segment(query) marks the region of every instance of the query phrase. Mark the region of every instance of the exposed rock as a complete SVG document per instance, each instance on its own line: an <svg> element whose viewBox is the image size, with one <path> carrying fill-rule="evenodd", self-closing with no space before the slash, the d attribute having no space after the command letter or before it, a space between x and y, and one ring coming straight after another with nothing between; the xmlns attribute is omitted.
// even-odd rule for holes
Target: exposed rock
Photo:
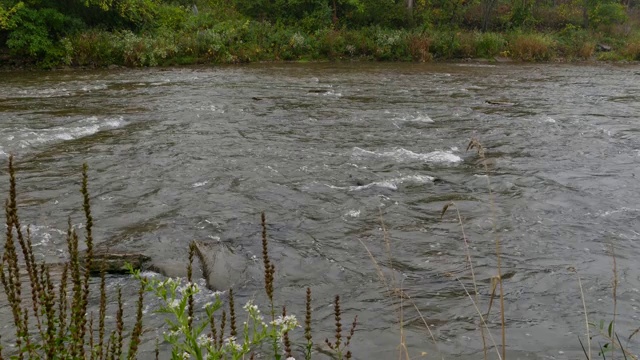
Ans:
<svg viewBox="0 0 640 360"><path fill-rule="evenodd" d="M596 45L596 49L597 51L608 52L612 51L612 47L608 45L600 43Z"/></svg>
<svg viewBox="0 0 640 360"><path fill-rule="evenodd" d="M90 273L95 276L99 276L104 262L105 272L109 274L128 274L129 270L125 267L128 262L134 269L145 269L149 264L150 258L142 254L136 253L127 253L100 249L93 252L93 259L90 265ZM85 262L86 253L80 253L81 263Z"/></svg>
<svg viewBox="0 0 640 360"><path fill-rule="evenodd" d="M244 256L235 253L226 243L218 242L210 244L198 241L195 241L196 247L196 254L199 258L202 269L202 273L209 289L214 290L226 290L241 284L250 278L256 269L250 266L251 262Z"/></svg>
<svg viewBox="0 0 640 360"><path fill-rule="evenodd" d="M515 104L515 103L507 101L501 100L486 100L486 103L493 105L508 106L514 106Z"/></svg>

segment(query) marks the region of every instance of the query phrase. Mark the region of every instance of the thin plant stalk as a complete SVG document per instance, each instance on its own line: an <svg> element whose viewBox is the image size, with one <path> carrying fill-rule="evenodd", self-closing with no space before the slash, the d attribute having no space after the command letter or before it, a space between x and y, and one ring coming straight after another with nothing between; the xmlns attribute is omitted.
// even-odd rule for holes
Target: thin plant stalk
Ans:
<svg viewBox="0 0 640 360"><path fill-rule="evenodd" d="M466 287L462 281L458 278L457 278L464 290L467 296L468 296L472 303L484 326L487 327L484 317L481 312L473 298L468 291ZM499 360L504 360L504 359L501 355L500 351L499 351L491 332L487 332L488 335L493 345Z"/></svg>
<svg viewBox="0 0 640 360"><path fill-rule="evenodd" d="M474 289L474 296L476 303L479 303L478 296L478 291L476 278L470 251L470 247L460 212L458 206L452 201L443 208L441 216L442 217L450 206L453 206L456 211L457 218L462 234L465 247L466 256L466 260L469 267L473 285ZM484 359L486 360L488 356L487 346L484 331L484 327L480 326L481 336L483 344ZM491 307L491 301L489 307L489 312ZM491 299L493 301L493 295Z"/></svg>
<svg viewBox="0 0 640 360"><path fill-rule="evenodd" d="M584 314L587 339L587 348L588 360L591 360L591 340L589 324L587 309L585 299L583 288L580 276L579 275L576 270L576 274L578 281L581 297L583 308Z"/></svg>
<svg viewBox="0 0 640 360"><path fill-rule="evenodd" d="M612 286L613 306L613 317L611 325L611 332L610 336L613 344L611 358L614 360L615 356L615 337L614 339L616 321L617 307L617 288L618 282L617 265L615 251L613 243L610 244L611 249L611 253L613 262L613 276L614 274ZM622 344L619 345L622 346Z"/></svg>
<svg viewBox="0 0 640 360"><path fill-rule="evenodd" d="M375 268L380 281L382 282L388 293L392 293L389 283L380 266L374 255L371 252L364 242L360 238L358 240L365 250L369 256ZM440 359L444 360L444 357L438 346L435 336L431 330L426 320L421 312L411 297L407 295L411 301L418 314L422 320L427 330L436 350L440 355Z"/></svg>
<svg viewBox="0 0 640 360"><path fill-rule="evenodd" d="M502 275L501 252L501 241L497 229L497 213L494 195L491 183L490 174L484 149L482 145L477 139L473 138L468 145L467 150L475 148L482 161L486 175L490 206L491 206L493 232L495 237L495 243L497 267L497 274L500 293L500 304L501 326L502 350L502 358L506 360L506 325L504 299L504 292Z"/></svg>

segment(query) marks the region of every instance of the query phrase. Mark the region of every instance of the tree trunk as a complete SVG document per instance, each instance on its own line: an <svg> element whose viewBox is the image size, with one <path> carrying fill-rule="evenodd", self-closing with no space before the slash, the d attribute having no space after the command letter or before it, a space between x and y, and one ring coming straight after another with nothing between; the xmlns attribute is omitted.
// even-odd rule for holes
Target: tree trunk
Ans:
<svg viewBox="0 0 640 360"><path fill-rule="evenodd" d="M483 14L482 21L482 31L485 32L489 29L488 28L494 8L497 2L497 0L483 0L482 3L482 10Z"/></svg>

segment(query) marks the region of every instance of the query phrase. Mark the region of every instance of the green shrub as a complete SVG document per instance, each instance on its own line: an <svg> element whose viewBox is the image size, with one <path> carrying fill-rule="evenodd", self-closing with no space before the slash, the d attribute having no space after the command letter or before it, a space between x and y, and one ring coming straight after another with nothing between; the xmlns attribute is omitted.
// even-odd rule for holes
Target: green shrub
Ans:
<svg viewBox="0 0 640 360"><path fill-rule="evenodd" d="M625 6L621 4L617 3L598 3L594 8L589 11L589 21L594 27L598 27L599 25L610 26L616 24L624 23L628 18Z"/></svg>
<svg viewBox="0 0 640 360"><path fill-rule="evenodd" d="M185 8L186 7L163 4L157 7L155 14L155 20L153 23L154 26L159 28L176 30L183 28L186 23L188 18L190 15L190 11Z"/></svg>
<svg viewBox="0 0 640 360"><path fill-rule="evenodd" d="M556 48L560 56L570 59L587 59L591 57L595 50L595 43L593 35L588 31L582 28L571 25L567 25L563 30L558 33Z"/></svg>
<svg viewBox="0 0 640 360"><path fill-rule="evenodd" d="M430 50L434 57L435 58L441 58L448 59L453 58L455 54L459 51L460 45L459 40L455 32L451 31L436 31L431 34L431 43Z"/></svg>
<svg viewBox="0 0 640 360"><path fill-rule="evenodd" d="M73 64L83 66L103 66L113 64L122 64L122 59L116 56L116 50L114 46L116 40L114 34L104 31L90 30L73 36L69 39L73 50L73 56L72 60Z"/></svg>
<svg viewBox="0 0 640 360"><path fill-rule="evenodd" d="M16 26L8 35L6 44L13 54L21 57L34 59L40 66L49 67L68 61L70 54L69 42L60 42L65 36L72 33L84 25L78 20L71 18L53 9L48 8L36 10L21 6L14 14L11 19Z"/></svg>
<svg viewBox="0 0 640 360"><path fill-rule="evenodd" d="M477 56L484 58L493 58L501 53L505 49L506 45L506 40L501 34L497 33L483 33L477 35L476 50Z"/></svg>
<svg viewBox="0 0 640 360"><path fill-rule="evenodd" d="M376 28L374 34L374 39L376 48L375 50L374 57L378 60L410 60L411 56L407 44L406 31L398 30L387 30L379 28Z"/></svg>

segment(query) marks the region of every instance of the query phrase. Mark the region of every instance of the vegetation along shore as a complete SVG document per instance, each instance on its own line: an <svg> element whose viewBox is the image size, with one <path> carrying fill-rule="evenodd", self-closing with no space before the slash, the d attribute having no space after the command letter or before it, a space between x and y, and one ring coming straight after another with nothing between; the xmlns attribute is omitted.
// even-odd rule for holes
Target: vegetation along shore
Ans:
<svg viewBox="0 0 640 360"><path fill-rule="evenodd" d="M67 66L126 66L130 67L236 63L263 61L316 61L329 60L426 61L473 59L532 61L582 61L587 60L640 61L640 2L632 0L305 0L8 0L0 0L0 66L53 68Z"/></svg>

